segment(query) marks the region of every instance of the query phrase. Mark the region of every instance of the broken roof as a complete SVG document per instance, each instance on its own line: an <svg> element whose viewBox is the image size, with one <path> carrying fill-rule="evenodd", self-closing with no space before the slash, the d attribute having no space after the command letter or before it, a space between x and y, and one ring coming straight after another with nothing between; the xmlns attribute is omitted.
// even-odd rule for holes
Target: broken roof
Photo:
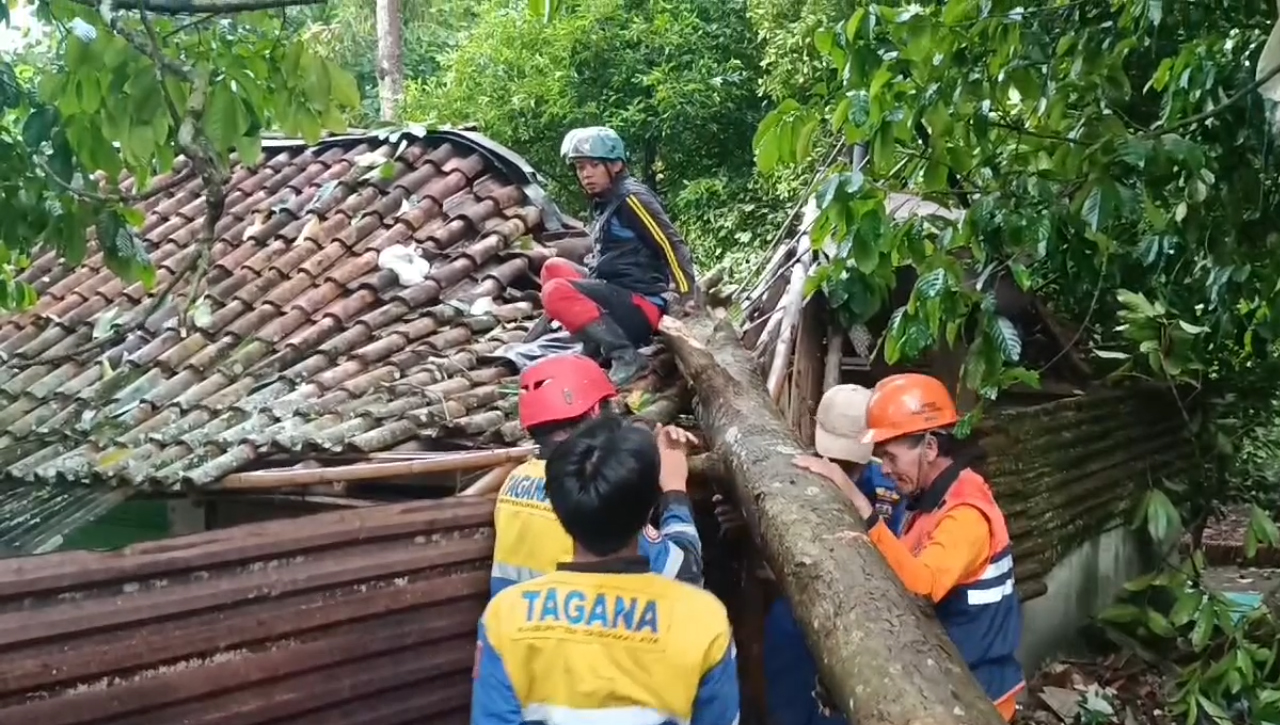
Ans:
<svg viewBox="0 0 1280 725"><path fill-rule="evenodd" d="M372 453L428 438L478 445L519 440L523 433L511 419L510 369L484 363L481 356L523 336L539 314L535 274L557 245L582 246L543 194L536 175L520 157L474 132L444 131L415 135L402 132L332 139L312 147L299 142L268 142L259 166L234 168L210 263L205 300L182 328L178 322L190 291L184 281L153 311L153 296L108 272L99 253L72 270L50 253L36 260L22 278L36 287L41 299L33 309L0 323L0 475L30 481L101 481L150 488L206 485L269 454L315 450ZM199 180L194 178L147 201L142 232L162 289L196 254L205 205ZM419 249L432 266L425 282L403 286L394 271L379 267L379 253L396 244ZM369 154L394 159L394 175L370 168ZM101 350L83 349L107 338Z"/></svg>

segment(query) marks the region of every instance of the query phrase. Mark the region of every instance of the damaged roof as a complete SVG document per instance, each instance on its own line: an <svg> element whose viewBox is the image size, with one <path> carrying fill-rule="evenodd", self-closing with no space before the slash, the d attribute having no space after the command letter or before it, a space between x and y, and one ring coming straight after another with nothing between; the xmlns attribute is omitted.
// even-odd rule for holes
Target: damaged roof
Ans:
<svg viewBox="0 0 1280 725"><path fill-rule="evenodd" d="M510 369L482 361L483 354L522 338L539 314L535 272L560 244L582 249L582 239L545 198L535 174L520 157L475 132L441 131L418 135L401 132L333 139L312 147L299 142L267 143L259 166L233 168L224 215L218 223L203 300L179 323L191 291L185 278L159 303L139 284L127 284L105 268L101 253L69 270L51 253L37 259L21 278L36 287L41 299L31 311L2 320L0 332L0 476L29 481L102 481L153 489L206 485L269 454L326 451L373 452L427 439L449 439L469 445L512 442L523 437L512 413ZM157 291L190 266L206 206L199 180L194 177L147 201L141 235L157 271ZM379 263L379 253L396 244L418 249L432 266L425 282L407 285ZM395 173L380 173L378 158L393 159Z"/></svg>

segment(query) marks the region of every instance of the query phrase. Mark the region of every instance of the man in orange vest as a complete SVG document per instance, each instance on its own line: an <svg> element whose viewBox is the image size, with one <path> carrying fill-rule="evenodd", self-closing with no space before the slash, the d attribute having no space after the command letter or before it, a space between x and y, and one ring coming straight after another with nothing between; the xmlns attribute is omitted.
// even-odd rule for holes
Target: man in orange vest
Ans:
<svg viewBox="0 0 1280 725"><path fill-rule="evenodd" d="M866 496L848 482L839 465L811 456L797 456L796 465L830 480L850 495L858 512L865 520L869 537L910 592L930 598L939 619L964 658L968 667L1007 722L1014 718L1017 694L1025 687L1024 674L1016 656L1021 630L1020 604L1014 583L1011 543L1005 520L985 479L967 467L961 444L949 431L960 420L952 396L938 379L918 374L900 374L885 378L876 386L868 404L866 442L873 443L883 471L908 499L908 514L901 538L894 535Z"/></svg>

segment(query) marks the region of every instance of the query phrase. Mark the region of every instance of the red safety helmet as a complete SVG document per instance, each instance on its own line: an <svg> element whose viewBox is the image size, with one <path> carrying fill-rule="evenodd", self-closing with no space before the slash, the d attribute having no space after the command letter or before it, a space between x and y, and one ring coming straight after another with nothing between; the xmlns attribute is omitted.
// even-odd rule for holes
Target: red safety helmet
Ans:
<svg viewBox="0 0 1280 725"><path fill-rule="evenodd" d="M596 409L602 401L617 396L617 391L605 372L595 361L582 355L571 354L555 356L539 362L525 370L520 377L519 417L522 427L527 430L535 426L571 420L582 417Z"/></svg>

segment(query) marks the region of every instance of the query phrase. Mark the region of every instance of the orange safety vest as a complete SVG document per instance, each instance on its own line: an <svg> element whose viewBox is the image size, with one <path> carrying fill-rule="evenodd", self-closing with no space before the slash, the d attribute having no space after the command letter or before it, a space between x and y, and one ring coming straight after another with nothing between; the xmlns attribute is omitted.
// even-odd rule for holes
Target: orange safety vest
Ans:
<svg viewBox="0 0 1280 725"><path fill-rule="evenodd" d="M986 693L996 703L1025 687L1024 673L1015 656L1021 633L1021 608L1014 581L1012 548L1006 522L986 481L970 469L958 470L953 468L943 473L922 498L933 501L931 506L910 515L901 540L917 555L930 539L942 518L956 506L970 506L981 512L989 523L990 539L988 558L934 605L936 614Z"/></svg>

